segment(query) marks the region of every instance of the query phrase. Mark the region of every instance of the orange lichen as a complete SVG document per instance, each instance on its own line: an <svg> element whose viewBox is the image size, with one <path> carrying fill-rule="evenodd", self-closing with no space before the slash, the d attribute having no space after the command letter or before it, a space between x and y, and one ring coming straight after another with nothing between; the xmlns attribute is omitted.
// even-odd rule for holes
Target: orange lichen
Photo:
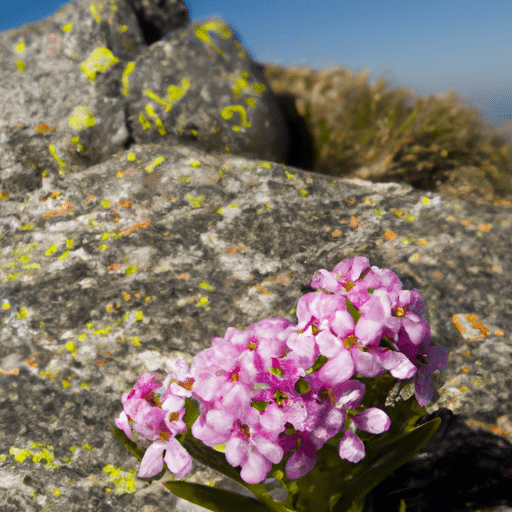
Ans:
<svg viewBox="0 0 512 512"><path fill-rule="evenodd" d="M471 324L473 328L477 329L481 332L483 336L487 336L490 334L490 330L486 327L480 322L477 321L477 315L475 314L466 314L465 317Z"/></svg>
<svg viewBox="0 0 512 512"><path fill-rule="evenodd" d="M0 370L0 374L5 375L17 375L19 374L19 370L20 369L16 368L15 369L8 371L1 369Z"/></svg>
<svg viewBox="0 0 512 512"><path fill-rule="evenodd" d="M360 224L358 220L355 216L351 216L350 219L350 227L354 229L358 227L359 227Z"/></svg>
<svg viewBox="0 0 512 512"><path fill-rule="evenodd" d="M115 271L120 269L121 267L121 265L116 263L108 266L107 269L110 270Z"/></svg>
<svg viewBox="0 0 512 512"><path fill-rule="evenodd" d="M393 240L396 239L397 234L395 232L391 231L386 231L383 236L387 239L389 240Z"/></svg>
<svg viewBox="0 0 512 512"><path fill-rule="evenodd" d="M478 225L478 227L481 231L488 232L492 228L492 224L484 224L482 223Z"/></svg>
<svg viewBox="0 0 512 512"><path fill-rule="evenodd" d="M465 328L462 325L459 320L458 320L456 315L452 315L452 321L457 329L461 334L465 334L466 332Z"/></svg>
<svg viewBox="0 0 512 512"><path fill-rule="evenodd" d="M65 213L70 210L71 210L72 206L72 202L67 200L66 204L59 208L50 211L43 214L43 217L52 217L61 215Z"/></svg>
<svg viewBox="0 0 512 512"><path fill-rule="evenodd" d="M131 204L129 200L124 200L126 201L120 201L116 203L116 206L122 206L128 209L129 208L131 207Z"/></svg>
<svg viewBox="0 0 512 512"><path fill-rule="evenodd" d="M464 421L469 426L478 427L482 427L492 431L494 433L500 435L505 436L512 439L512 433L507 429L500 428L499 426L487 423L477 420L469 418Z"/></svg>
<svg viewBox="0 0 512 512"><path fill-rule="evenodd" d="M123 237L124 236L128 235L139 229L147 227L151 224L148 220L143 222L139 222L132 226L124 230L120 233Z"/></svg>
<svg viewBox="0 0 512 512"><path fill-rule="evenodd" d="M35 127L34 130L35 131L42 134L49 132L53 132L56 131L56 127L54 126L50 126L45 123L41 123Z"/></svg>

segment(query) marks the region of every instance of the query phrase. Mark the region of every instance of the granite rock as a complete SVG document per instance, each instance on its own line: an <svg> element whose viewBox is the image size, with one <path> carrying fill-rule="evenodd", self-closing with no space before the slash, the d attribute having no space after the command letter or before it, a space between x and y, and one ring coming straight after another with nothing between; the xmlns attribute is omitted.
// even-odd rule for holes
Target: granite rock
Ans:
<svg viewBox="0 0 512 512"><path fill-rule="evenodd" d="M60 176L87 168L109 158L119 150L128 148L134 141L155 142L165 139L168 143L181 141L209 149L285 161L288 150L288 134L268 83L227 24L218 18L190 24L185 5L181 2L134 1L123 0L80 1L66 5L49 19L0 34L0 65L5 71L0 78L0 193L6 195L41 187L41 176L56 174ZM166 30L163 42L147 44ZM159 13L168 8L167 17L159 18Z"/></svg>
<svg viewBox="0 0 512 512"><path fill-rule="evenodd" d="M145 370L167 370L171 361L181 355L190 358L229 326L243 327L266 316L293 318L291 310L317 268L331 268L343 258L364 253L375 265L393 268L408 286L415 286L423 295L434 341L442 344L451 352L447 371L438 379L439 399L431 410L443 405L482 424L506 434L511 427L510 363L512 322L509 315L511 286L510 213L508 209L450 200L400 184L377 184L360 180L339 180L271 162L205 153L192 146L136 145L105 162L78 173L43 178L42 187L2 202L0 265L0 367L1 505L6 509L35 510L50 503L55 510L150 510L154 504L176 510L183 506L156 484L133 479L137 465L112 436L107 426L119 411L120 397ZM215 482L217 477L199 466L193 478Z"/></svg>

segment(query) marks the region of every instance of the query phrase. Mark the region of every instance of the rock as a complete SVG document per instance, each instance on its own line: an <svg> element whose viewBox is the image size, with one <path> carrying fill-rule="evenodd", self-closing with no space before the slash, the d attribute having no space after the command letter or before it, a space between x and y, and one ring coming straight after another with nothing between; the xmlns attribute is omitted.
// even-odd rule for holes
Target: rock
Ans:
<svg viewBox="0 0 512 512"><path fill-rule="evenodd" d="M300 160L297 166L335 176L357 177L374 181L397 181L409 183L419 189L436 191L446 196L459 197L481 203L491 203L505 200L510 202L512 195L511 179L510 138L485 126L476 109L463 104L461 99L452 93L439 97L411 97L412 91L397 87L392 89L383 78L371 86L366 73L356 74L342 68L315 70L301 66L288 68L273 64L265 64L265 73L280 101L289 104L294 101L296 110L306 124L306 133L314 139L311 148Z"/></svg>
<svg viewBox="0 0 512 512"><path fill-rule="evenodd" d="M128 4L133 11L136 17L145 42L148 45L160 40L164 35L173 30L186 27L190 21L190 16L188 8L183 0L128 0Z"/></svg>
<svg viewBox="0 0 512 512"><path fill-rule="evenodd" d="M130 76L130 92L128 96L128 114L132 135L137 143L158 142L163 137L175 143L190 142L209 151L218 150L284 162L288 154L288 143L285 124L277 103L260 69L243 49L234 32L220 19L213 19L205 23L201 21L192 23L185 29L172 31L139 55Z"/></svg>
<svg viewBox="0 0 512 512"><path fill-rule="evenodd" d="M170 1L166 4L170 10L155 31L171 30L162 41L147 47L144 40L151 39L147 26L165 6L155 1L133 2L137 15L133 13L127 0L93 2L81 0L65 6L53 16L44 21L0 34L0 64L6 71L0 79L1 108L0 113L0 193L13 194L40 188L42 175L73 173L104 161L120 150L128 148L134 141L188 143L207 149L284 161L288 152L288 135L275 100L266 80L226 23L219 19L190 24L184 16L184 3ZM142 19L148 22L141 28L137 22Z"/></svg>
<svg viewBox="0 0 512 512"><path fill-rule="evenodd" d="M450 512L454 510L474 510L493 505L500 507L501 512L509 512L511 508L505 508L510 502L510 486L512 482L512 444L487 430L473 428L466 424L460 415L455 415L448 409L440 409L424 419L428 420L438 416L443 420L435 434L421 451L393 474L372 490L371 496L367 501L367 512L399 510L401 499L406 501L408 511L423 512L434 510L441 512Z"/></svg>
<svg viewBox="0 0 512 512"><path fill-rule="evenodd" d="M108 428L120 410L120 398L144 371L166 371L178 356L189 360L229 326L243 327L270 315L293 319L292 309L317 268L330 269L344 257L366 254L374 265L393 268L408 287L415 286L424 297L434 340L450 350L448 370L438 378L439 395L430 412L445 406L465 419L468 428L495 431L495 443L506 443L512 429L510 368L512 320L510 316L512 279L510 210L419 191L406 184L337 179L270 161L269 151L231 129L235 120L226 119L220 130L237 151L257 154L254 158L204 148L207 143L171 134L160 136L152 116L152 137L131 128L129 109L141 99L148 77L136 69L174 49L182 36L184 53L200 23L177 28L147 49L139 19L122 3L79 2L65 7L50 20L1 35L4 69L13 69L12 94L7 92L7 74L1 79L0 226L0 510L104 511L201 510L175 498L158 483L135 479L137 461L126 452ZM217 38L206 29L213 47L200 38L194 44L203 44L204 60L192 53L204 69L221 69L221 48L227 60L218 81L226 89L226 77L249 59L231 53L237 39ZM79 68L94 51L97 38L121 62L102 68L86 65L86 72L97 75L90 82ZM229 488L231 484L198 463L190 479ZM118 92L128 62L136 62L128 96ZM150 19L158 3L131 3ZM190 88L207 116L207 100L191 81ZM166 77L164 64L151 72L161 89ZM266 121L254 109L254 126L261 130ZM238 82L240 99L251 97L244 83ZM271 116L271 95L260 111ZM62 87L50 70L58 68ZM234 90L217 95L217 108L222 98ZM257 65L247 82L257 78ZM75 148L69 137L80 136ZM134 45L126 47L127 32ZM161 28L174 22L161 19Z"/></svg>
<svg viewBox="0 0 512 512"><path fill-rule="evenodd" d="M119 411L121 394L132 386L138 375L149 370L166 370L169 361L183 353L189 357L208 346L212 336L223 335L229 325L241 327L268 316L287 316L317 268L329 268L345 257L363 253L376 265L394 268L405 282L416 287L425 299L434 339L451 351L448 369L439 381L441 399L432 407L446 406L479 422L506 425L510 415L510 295L510 216L508 210L446 199L399 184L378 184L357 180L340 180L269 162L205 153L193 147L153 145L136 146L82 172L44 178L42 188L2 202L0 311L2 315L0 430L2 438L2 505L28 511L53 502L55 510L99 510L138 510L155 503L171 508L179 505L156 485L133 479L137 465L112 436L107 426ZM460 314L476 331L480 337L475 340L462 337ZM216 479L202 467L196 479Z"/></svg>

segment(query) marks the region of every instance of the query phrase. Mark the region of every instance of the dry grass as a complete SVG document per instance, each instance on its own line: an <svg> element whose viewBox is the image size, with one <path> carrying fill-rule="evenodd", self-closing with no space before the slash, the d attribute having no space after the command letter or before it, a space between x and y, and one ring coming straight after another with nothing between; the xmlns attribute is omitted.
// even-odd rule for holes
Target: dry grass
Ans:
<svg viewBox="0 0 512 512"><path fill-rule="evenodd" d="M402 181L425 190L435 190L445 195L462 197L479 202L493 202L512 196L510 139L485 125L477 108L466 105L454 92L440 96L413 96L412 91L399 87L391 87L383 78L371 85L366 74L355 74L342 68L332 68L318 71L305 67L286 68L278 65L265 64L265 73L273 89L278 95L289 94L294 96L297 110L304 120L313 139L314 162L313 170L333 176L355 176L376 181Z"/></svg>

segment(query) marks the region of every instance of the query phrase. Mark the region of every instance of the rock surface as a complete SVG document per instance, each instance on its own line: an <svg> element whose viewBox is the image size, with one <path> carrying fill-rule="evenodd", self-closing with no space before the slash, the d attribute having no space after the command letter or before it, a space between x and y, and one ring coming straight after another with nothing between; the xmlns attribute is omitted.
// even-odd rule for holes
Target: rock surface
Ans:
<svg viewBox="0 0 512 512"><path fill-rule="evenodd" d="M168 2L176 10L162 21L160 30L176 27L161 40L147 48L148 27L139 27L138 19L152 19L158 14L159 2L134 2L139 9L137 18L126 0L98 1L80 0L64 7L49 19L0 34L0 66L6 71L0 78L0 170L0 193L7 194L33 190L41 186L41 177L54 173L60 176L87 168L110 157L118 150L127 148L135 141L142 142L186 143L206 149L284 161L288 152L288 134L276 102L266 80L227 24L218 18L186 25L182 2Z"/></svg>
<svg viewBox="0 0 512 512"><path fill-rule="evenodd" d="M43 93L41 80L31 94L28 86L13 78L20 96L6 96L2 105L0 243L0 510L108 511L201 510L176 499L157 482L149 483L135 478L137 463L111 434L108 426L120 409L120 397L144 371L165 371L176 357L190 358L230 326L242 327L270 315L293 319L291 310L318 267L330 269L344 257L366 254L373 264L393 268L407 285L416 287L423 296L434 340L450 350L448 370L438 379L439 399L430 410L443 406L470 418L473 424L495 429L504 443L512 433L511 332L512 281L511 212L508 208L475 204L413 189L408 185L332 178L270 161L266 149L255 159L202 149L198 143L178 144L154 130L156 139L137 144L126 125L126 109L131 108L117 92L122 68L99 73L94 86L76 70L83 57L58 60L75 88L88 99L83 103L107 113L103 122L79 131L92 149L90 154L62 153L73 133L64 100L57 92ZM21 30L34 49L34 57L27 58L24 77L43 62L44 41L53 30L72 51L93 52L83 41L106 37L112 25L91 20L88 1L62 9L53 19ZM116 2L129 32L139 55L160 54L179 32L187 42L194 31L182 27L146 49L136 17ZM83 39L66 39L61 30L66 19L85 28L76 31ZM12 58L22 32L15 31L1 36ZM191 479L218 482L218 477L198 464ZM51 145L69 165L64 169L47 149ZM219 59L220 52L210 47L212 59ZM42 122L48 129L33 130Z"/></svg>

